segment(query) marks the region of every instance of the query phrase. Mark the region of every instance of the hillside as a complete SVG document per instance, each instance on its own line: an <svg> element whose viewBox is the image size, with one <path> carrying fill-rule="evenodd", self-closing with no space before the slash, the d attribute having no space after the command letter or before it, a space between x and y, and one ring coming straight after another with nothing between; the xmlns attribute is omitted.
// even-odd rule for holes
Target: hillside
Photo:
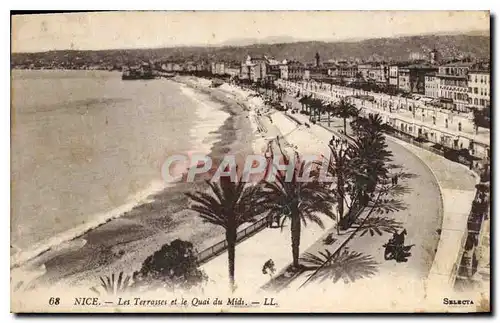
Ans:
<svg viewBox="0 0 500 323"><path fill-rule="evenodd" d="M255 44L247 46L199 47L185 47L142 49L127 49L95 51L75 51L67 50L36 53L13 53L11 60L13 66L30 62L44 66L54 62L78 62L87 64L109 64L120 65L124 62L133 62L141 60L176 60L180 61L191 60L197 61L201 60L208 61L216 60L233 61L242 61L248 54L255 55L268 55L280 59L294 59L304 62L311 62L316 52L320 53L322 59L351 59L396 61L407 60L410 53L417 52L426 53L435 48L440 52L443 59L448 59L466 56L481 59L490 59L490 37L479 35L431 35L392 38L384 38L347 42L327 42L315 41L273 44Z"/></svg>

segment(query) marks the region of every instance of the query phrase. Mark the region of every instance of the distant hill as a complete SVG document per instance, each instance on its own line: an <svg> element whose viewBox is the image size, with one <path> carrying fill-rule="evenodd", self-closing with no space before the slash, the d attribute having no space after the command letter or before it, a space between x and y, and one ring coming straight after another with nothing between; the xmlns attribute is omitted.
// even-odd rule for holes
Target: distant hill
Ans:
<svg viewBox="0 0 500 323"><path fill-rule="evenodd" d="M261 39L252 38L230 39L215 47L234 46L239 47L246 46L250 46L256 44L271 44L290 43L299 42L300 40L290 36L271 36L273 37L268 37Z"/></svg>
<svg viewBox="0 0 500 323"><path fill-rule="evenodd" d="M462 35L430 35L371 39L359 41L328 42L318 41L308 41L288 43L256 44L241 46L203 47L184 47L141 49L125 49L94 51L77 51L67 50L36 53L14 53L11 57L12 66L28 62L45 65L55 62L85 62L85 64L113 64L118 65L145 60L210 61L214 60L233 61L243 61L247 55L268 55L280 60L285 59L294 59L304 62L313 62L316 51L320 53L322 60L335 59L352 59L394 61L407 60L410 54L416 52L427 53L435 48L440 52L443 59L448 59L469 56L473 58L484 59L490 59L490 36L472 34L474 35L460 34Z"/></svg>

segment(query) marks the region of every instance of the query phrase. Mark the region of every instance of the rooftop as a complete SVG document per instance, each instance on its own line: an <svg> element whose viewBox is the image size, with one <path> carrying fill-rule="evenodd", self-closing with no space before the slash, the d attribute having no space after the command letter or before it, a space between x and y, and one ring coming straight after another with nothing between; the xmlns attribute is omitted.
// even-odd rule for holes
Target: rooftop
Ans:
<svg viewBox="0 0 500 323"><path fill-rule="evenodd" d="M449 63L441 66L446 67L470 67L474 65L474 63L472 62L457 62L453 63Z"/></svg>
<svg viewBox="0 0 500 323"><path fill-rule="evenodd" d="M459 75L443 74L439 73L437 74L436 75L436 76L441 77L451 78L462 79L466 79L468 78L467 75Z"/></svg>
<svg viewBox="0 0 500 323"><path fill-rule="evenodd" d="M406 66L406 68L413 69L438 69L438 66L427 64L414 64Z"/></svg>

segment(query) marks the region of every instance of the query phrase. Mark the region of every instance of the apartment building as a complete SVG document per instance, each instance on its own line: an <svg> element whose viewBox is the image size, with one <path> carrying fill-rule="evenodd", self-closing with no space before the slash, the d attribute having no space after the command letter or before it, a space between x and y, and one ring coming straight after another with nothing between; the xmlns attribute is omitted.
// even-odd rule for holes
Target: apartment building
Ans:
<svg viewBox="0 0 500 323"><path fill-rule="evenodd" d="M358 67L356 64L343 61L344 62L339 62L338 65L336 72L337 75L334 76L351 79L357 78L356 77L358 73Z"/></svg>
<svg viewBox="0 0 500 323"><path fill-rule="evenodd" d="M409 93L411 92L410 75L410 71L408 68L404 67L400 67L399 69L398 67L398 88L403 91Z"/></svg>
<svg viewBox="0 0 500 323"><path fill-rule="evenodd" d="M426 89L425 82L427 74L434 73L439 70L435 67L430 65L424 64L414 64L410 65L404 66L398 68L398 87L405 92L425 95Z"/></svg>
<svg viewBox="0 0 500 323"><path fill-rule="evenodd" d="M291 60L290 61L286 60L285 60L279 65L280 71L280 77L281 79L290 80L301 80L303 77L304 68L302 64L300 62Z"/></svg>
<svg viewBox="0 0 500 323"><path fill-rule="evenodd" d="M267 58L264 56L257 56L253 57L249 55L244 62L242 62L240 70L240 79L248 79L254 82L256 82L266 77L266 70L267 72L266 66Z"/></svg>
<svg viewBox="0 0 500 323"><path fill-rule="evenodd" d="M469 106L468 91L468 72L473 63L451 63L439 67L437 77L439 81L439 97L441 98L445 108L465 112L469 111L468 104Z"/></svg>
<svg viewBox="0 0 500 323"><path fill-rule="evenodd" d="M399 66L397 65L392 65L390 66L389 67L389 79L388 81L390 86L397 88L399 87Z"/></svg>
<svg viewBox="0 0 500 323"><path fill-rule="evenodd" d="M389 76L389 69L387 65L376 63L372 64L361 64L357 66L357 75L362 77L366 81L372 81L378 83L386 84L388 80Z"/></svg>
<svg viewBox="0 0 500 323"><path fill-rule="evenodd" d="M490 95L491 97L490 88L490 73L489 69L478 69L474 70L470 70L468 74L468 88L469 102L470 106L477 109L481 109L490 108Z"/></svg>
<svg viewBox="0 0 500 323"><path fill-rule="evenodd" d="M431 98L439 98L439 81L437 77L436 78L436 73L430 73L425 75L425 96Z"/></svg>

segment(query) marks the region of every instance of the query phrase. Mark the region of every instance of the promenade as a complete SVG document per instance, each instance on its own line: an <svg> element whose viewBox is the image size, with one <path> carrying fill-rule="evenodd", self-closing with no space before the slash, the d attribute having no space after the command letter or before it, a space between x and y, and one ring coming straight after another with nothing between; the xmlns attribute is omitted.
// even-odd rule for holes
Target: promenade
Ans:
<svg viewBox="0 0 500 323"><path fill-rule="evenodd" d="M345 250L360 253L377 263L376 269L372 275L361 276L345 285L340 281L336 283L329 281L322 282L320 287L314 282L303 288L315 290L337 290L341 284L343 289L348 285L355 290L369 288L370 282L374 286L389 279L400 282L399 287L409 288L420 295L425 288L423 284L431 272L435 273L435 259L442 257L449 263L453 259L458 258L459 254L442 256L439 249L442 240L450 241L448 233L450 213L461 217L457 209L462 209L467 213L467 201L474 188L475 180L464 167L404 142L388 137L387 143L394 156L394 163L412 175L404 182L411 192L402 197L407 209L388 215L401 223L408 232L407 244L414 244L408 262L400 263L383 260L383 245L390 238L390 234L356 236L346 245ZM265 261L271 259L275 262L276 274L282 273L291 262L291 245L289 227L285 226L283 230L267 228L236 246L236 282L238 286L238 292L254 292L267 283L271 277L262 273L262 267ZM281 112L271 112L269 116L259 118L261 127L266 129L267 138L282 136L283 140L294 147L301 153L321 153L325 151L333 133L337 133L344 126L341 119L333 118L329 129L324 116L321 125L311 125L309 129L304 124L309 123L308 116L297 114L287 116ZM335 237L334 221L324 217L325 229L312 224L303 229L301 240L301 256L306 252L316 254L327 249L334 252L349 233L344 233L342 237ZM227 262L227 254L225 252L202 266L214 284L225 287L228 283ZM295 291L307 280L307 273L303 273L294 279L285 290ZM324 236L332 234L337 241L328 246L323 243ZM298 103L295 98L288 96L284 99L297 107ZM456 204L457 208L450 208L450 202L458 197L462 201ZM459 220L453 224L459 227L461 222ZM437 277L444 277L441 271ZM437 173L441 174L439 178L435 178ZM298 125L294 120L298 121L303 125ZM343 275L353 274L348 272Z"/></svg>
<svg viewBox="0 0 500 323"><path fill-rule="evenodd" d="M358 269L351 267L352 272L343 277L359 277L345 285L342 279L335 283L331 280L335 273L331 273L330 279L313 281L302 287L308 277L307 272L299 276L285 289L290 291L302 288L305 294L320 293L343 295L344 302L338 301L339 310L349 310L351 305L348 300L357 299L370 300L370 310L380 310L395 305L389 303L388 299L409 300L408 304L398 303L397 308L408 306L408 310L416 310L415 300L432 291L434 301L450 295L456 268L459 262L467 228L467 220L474 197L477 178L467 168L428 151L392 137L386 136L389 149L394 153L393 162L403 166L405 170L413 174L405 183L411 191L402 198L407 206L406 210L393 213L389 217L401 222L408 232L405 245L414 244L407 262L399 263L383 260L383 245L389 238L388 233L381 236L358 236L351 240L346 248L350 252L357 252L377 263L376 271L372 274L360 264ZM337 131L343 128L342 121L338 119L332 119L331 130ZM319 241L307 251L318 252L327 248ZM306 115L293 115L297 119L308 120ZM377 297L381 290L389 297L383 298ZM321 124L326 127L325 116ZM349 268L349 264L344 264L345 268ZM414 298L408 297L412 292Z"/></svg>
<svg viewBox="0 0 500 323"><path fill-rule="evenodd" d="M286 268L292 261L290 223L286 222L283 228L265 228L251 237L237 244L235 260L235 280L238 293L255 293L262 286L272 278L268 275L262 273L262 267L267 260L272 259L277 272ZM296 149L302 154L325 152L328 148L309 131L303 126L298 128L295 123L280 112L269 111L269 116L259 103L260 98L250 98L252 110L249 117L258 119L258 124L254 124L257 138L254 150L258 153L263 153L268 141L272 142L273 151L279 149L274 138L279 137L281 147L290 154ZM211 286L222 291L228 290L229 283L227 250L201 266L210 279L207 290L213 290ZM300 250L305 250L321 238L328 229L334 226L334 221L323 215L324 229L313 223L302 228ZM239 95L241 99L249 99L246 92L239 91L231 91L235 95ZM263 116L256 116L257 110ZM290 144L294 145L293 149Z"/></svg>

